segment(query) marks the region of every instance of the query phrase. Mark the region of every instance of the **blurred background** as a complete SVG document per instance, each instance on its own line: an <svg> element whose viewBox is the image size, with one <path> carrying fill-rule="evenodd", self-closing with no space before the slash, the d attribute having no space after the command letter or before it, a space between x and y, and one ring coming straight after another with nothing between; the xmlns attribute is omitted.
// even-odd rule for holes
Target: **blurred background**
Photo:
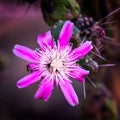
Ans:
<svg viewBox="0 0 120 120"><path fill-rule="evenodd" d="M38 119L49 120L84 120L120 120L120 45L117 44L105 43L105 48L103 52L104 57L106 58L108 63L113 63L117 65L113 67L104 67L94 74L91 79L97 84L100 84L97 89L92 86L87 88L86 84L86 89L88 89L87 96L84 100L83 93L83 89L82 84L76 81L72 83L79 98L80 104L75 107L71 107L66 101L60 89L55 89L53 92L51 97L48 102L44 102L40 100L35 100L34 95L38 87L39 82L27 88L23 89L18 89L16 86L16 82L21 78L28 74L26 67L27 62L26 62L12 54L12 50L15 44L19 44L27 46L33 49L39 47L36 41L36 35L44 33L50 29L49 20L45 18L44 12L43 9L48 6L43 6L41 11L41 7L40 0L0 0L0 120L40 120ZM78 4L80 7L80 13L88 17L92 17L96 21L100 20L106 16L110 12L120 7L120 0L113 0L77 0ZM109 20L117 23L110 25L109 33L116 43L120 43L120 11ZM66 0L66 2L72 2L72 0ZM86 118L85 116L90 116L90 118ZM106 104L108 105L106 108Z"/></svg>

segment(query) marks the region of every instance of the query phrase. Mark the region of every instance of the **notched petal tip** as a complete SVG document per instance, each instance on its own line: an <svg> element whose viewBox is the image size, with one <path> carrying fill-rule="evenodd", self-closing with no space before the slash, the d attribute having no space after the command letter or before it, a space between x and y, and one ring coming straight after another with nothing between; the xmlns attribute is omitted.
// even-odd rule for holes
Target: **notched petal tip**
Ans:
<svg viewBox="0 0 120 120"><path fill-rule="evenodd" d="M34 83L36 83L39 79L40 81L40 72L34 72L30 74L25 76L26 77L21 78L17 83L17 87L20 88L24 88L29 86L33 84Z"/></svg>
<svg viewBox="0 0 120 120"><path fill-rule="evenodd" d="M75 92L73 87L72 87L71 83L70 83L66 81L66 84L59 83L60 86L65 98L66 98L67 102L72 106L75 106L79 104L79 101L77 96Z"/></svg>
<svg viewBox="0 0 120 120"><path fill-rule="evenodd" d="M13 51L13 55L14 54L18 57L27 61L28 61L32 62L30 61L35 59L35 52L31 49L27 47L17 44L18 45L15 45L12 51Z"/></svg>
<svg viewBox="0 0 120 120"><path fill-rule="evenodd" d="M53 43L51 32L49 31L43 34L39 34L37 37L37 42L40 46L43 51L44 49L44 47L49 46L53 47L54 41Z"/></svg>
<svg viewBox="0 0 120 120"><path fill-rule="evenodd" d="M18 89L19 88L24 88L24 87L20 85L22 84L18 81L16 85Z"/></svg>
<svg viewBox="0 0 120 120"><path fill-rule="evenodd" d="M73 59L73 60L77 60L82 58L88 54L92 49L93 48L92 43L91 41L87 41L85 42L79 46L79 47L74 49L72 53Z"/></svg>
<svg viewBox="0 0 120 120"><path fill-rule="evenodd" d="M15 45L14 46L12 50L13 54L17 55L16 54L16 49L20 46L22 45L17 44Z"/></svg>
<svg viewBox="0 0 120 120"><path fill-rule="evenodd" d="M70 77L83 83L84 81L85 83L85 79L86 77L89 73L89 71L77 66L72 70L70 71L69 75Z"/></svg>
<svg viewBox="0 0 120 120"><path fill-rule="evenodd" d="M43 80L40 85L40 86L37 91L34 97L36 99L41 99L46 102L46 100L47 102L50 97L52 93L53 87L53 81L48 82L50 83L46 82L46 80Z"/></svg>
<svg viewBox="0 0 120 120"><path fill-rule="evenodd" d="M87 41L85 42L86 46L90 46L90 49L93 49L92 41Z"/></svg>

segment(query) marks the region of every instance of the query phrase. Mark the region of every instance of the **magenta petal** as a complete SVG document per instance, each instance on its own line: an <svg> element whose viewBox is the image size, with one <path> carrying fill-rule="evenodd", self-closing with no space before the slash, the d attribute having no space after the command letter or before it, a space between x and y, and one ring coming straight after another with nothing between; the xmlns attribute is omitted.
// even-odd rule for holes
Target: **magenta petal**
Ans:
<svg viewBox="0 0 120 120"><path fill-rule="evenodd" d="M37 41L43 51L45 47L49 46L53 47L53 43L52 36L50 31L49 31L44 34L42 34L38 35L37 40Z"/></svg>
<svg viewBox="0 0 120 120"><path fill-rule="evenodd" d="M41 72L37 71L35 72L34 72L24 77L17 82L17 87L19 88L23 88L27 87L36 82L39 80L40 80L40 73Z"/></svg>
<svg viewBox="0 0 120 120"><path fill-rule="evenodd" d="M73 59L76 60L77 60L84 57L86 55L92 50L93 46L91 44L93 43L91 41L87 41L81 45L77 48L73 50L72 55L73 53Z"/></svg>
<svg viewBox="0 0 120 120"><path fill-rule="evenodd" d="M85 78L89 73L89 71L87 70L85 70L77 66L71 70L68 75L73 78L80 81L81 82L85 82Z"/></svg>
<svg viewBox="0 0 120 120"><path fill-rule="evenodd" d="M68 21L66 21L62 28L62 29L59 36L59 42L60 46L66 46L70 40L71 36L72 36L74 24L72 22Z"/></svg>
<svg viewBox="0 0 120 120"><path fill-rule="evenodd" d="M30 62L32 62L30 61L35 59L35 52L31 49L27 47L20 45L15 45L13 51L14 54L19 57Z"/></svg>
<svg viewBox="0 0 120 120"><path fill-rule="evenodd" d="M45 79L43 80L42 81L39 88L38 89L35 95L35 98L39 98L45 101L47 101L51 95L52 93L53 86L53 82L51 79L49 82Z"/></svg>
<svg viewBox="0 0 120 120"><path fill-rule="evenodd" d="M74 106L80 103L79 102L79 101L77 96L70 82L66 81L64 82L67 84L65 84L61 82L59 84L64 95L67 101L70 105Z"/></svg>

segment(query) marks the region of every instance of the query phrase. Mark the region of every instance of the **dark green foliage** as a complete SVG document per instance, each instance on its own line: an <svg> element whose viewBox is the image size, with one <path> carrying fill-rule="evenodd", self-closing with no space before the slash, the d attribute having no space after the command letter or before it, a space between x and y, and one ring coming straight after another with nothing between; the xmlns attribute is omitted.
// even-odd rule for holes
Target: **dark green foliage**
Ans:
<svg viewBox="0 0 120 120"><path fill-rule="evenodd" d="M77 15L78 17L78 15L80 11L79 4L74 0L42 0L41 3L41 5L43 16L48 25L52 25L59 20L66 20L70 19L71 20L75 18Z"/></svg>
<svg viewBox="0 0 120 120"><path fill-rule="evenodd" d="M97 71L99 66L97 62L94 60L93 60L91 56L87 55L87 56L81 59L77 62L81 67L82 65L82 69L83 68L90 71L91 72L96 72Z"/></svg>
<svg viewBox="0 0 120 120"><path fill-rule="evenodd" d="M62 28L65 22L66 21L59 20L61 21L56 22L51 28L52 29L50 29L53 37L55 41L57 41ZM70 41L71 44L72 42L73 48L74 48L80 45L81 41L82 41L79 35L79 31L80 33L79 29L75 26L74 27L72 37Z"/></svg>

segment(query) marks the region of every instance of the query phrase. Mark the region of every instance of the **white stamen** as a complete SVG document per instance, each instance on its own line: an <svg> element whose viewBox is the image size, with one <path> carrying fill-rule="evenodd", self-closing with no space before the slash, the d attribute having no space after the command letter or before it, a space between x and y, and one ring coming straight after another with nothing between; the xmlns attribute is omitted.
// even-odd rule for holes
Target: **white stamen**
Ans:
<svg viewBox="0 0 120 120"><path fill-rule="evenodd" d="M46 50L41 52L39 49L36 49L36 53L39 57L40 56L38 60L36 61L39 61L39 69L42 69L44 72L42 74L43 77L50 78L51 75L51 79L56 81L55 82L57 85L59 82L60 79L63 83L65 78L66 80L70 81L68 77L67 78L66 74L68 70L70 66L71 67L75 64L73 60L73 62L70 61L71 57L70 53L72 48L70 47L72 46L66 46L65 48L61 49L59 48L59 44L57 47L56 45L52 48L46 48Z"/></svg>
<svg viewBox="0 0 120 120"><path fill-rule="evenodd" d="M62 69L63 65L63 64L62 60L57 58L58 59L54 59L51 63L50 67L52 68L53 72L60 71Z"/></svg>

